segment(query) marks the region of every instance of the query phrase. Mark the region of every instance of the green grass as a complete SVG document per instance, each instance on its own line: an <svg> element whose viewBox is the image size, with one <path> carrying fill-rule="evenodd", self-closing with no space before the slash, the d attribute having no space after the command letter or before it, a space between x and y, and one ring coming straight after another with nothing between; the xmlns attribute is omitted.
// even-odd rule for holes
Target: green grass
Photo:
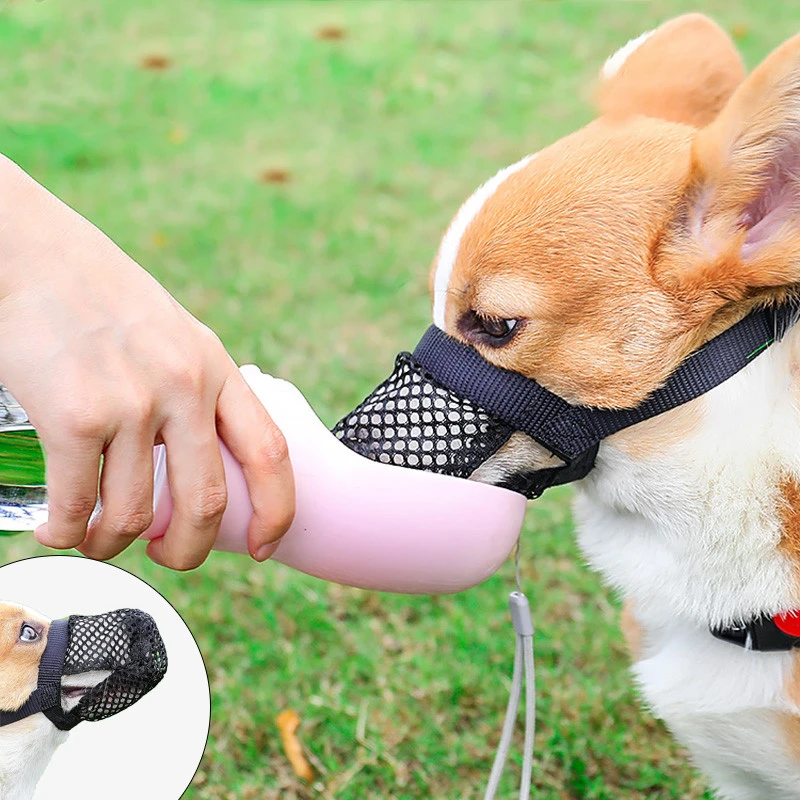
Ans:
<svg viewBox="0 0 800 800"><path fill-rule="evenodd" d="M601 3L446 0L439 2L294 2L179 0L128 3L81 0L14 0L0 12L2 119L0 149L112 236L221 336L238 362L251 361L298 384L326 422L332 423L389 372L396 351L411 347L429 322L426 272L442 231L464 197L496 170L590 120L590 80L615 47L674 13L695 7L686 2ZM172 602L191 626L206 658L213 690L212 737L188 799L253 800L264 798L479 798L489 770L506 700L514 644L505 599L514 582L510 564L480 588L443 598L383 596L324 584L275 564L257 565L242 557L214 554L203 568L185 576L154 567L136 546L116 562L148 580ZM618 628L618 604L583 565L573 542L568 490L560 490L531 505L523 540L522 574L538 626L538 718L534 796L543 800L703 799L703 783L661 726L637 705ZM784 0L716 0L699 4L733 32L750 66L800 27L800 11ZM281 751L274 716L286 707L302 715L301 735L319 773L313 787L296 780ZM42 552L30 537L0 543L7 560ZM144 69L143 59L167 58L167 69ZM324 25L341 31L339 40L319 37ZM513 798L515 779L504 782L502 798ZM264 181L269 170L286 180Z"/></svg>
<svg viewBox="0 0 800 800"><path fill-rule="evenodd" d="M36 432L32 430L0 431L0 486L27 487L44 487L45 478L45 466L43 453Z"/></svg>

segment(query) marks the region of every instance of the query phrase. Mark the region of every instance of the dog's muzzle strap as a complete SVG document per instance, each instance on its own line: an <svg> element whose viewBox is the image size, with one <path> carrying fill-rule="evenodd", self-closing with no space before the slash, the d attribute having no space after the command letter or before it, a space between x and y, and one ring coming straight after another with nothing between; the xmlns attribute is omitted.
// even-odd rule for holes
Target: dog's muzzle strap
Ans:
<svg viewBox="0 0 800 800"><path fill-rule="evenodd" d="M487 361L477 350L451 337L436 326L430 326L414 350L413 358L442 384L455 393L468 398L474 403L518 430L534 438L564 460L569 460L576 455L572 446L564 448L557 437L543 442L542 435L551 420L567 419L574 407L558 396L522 374L501 368ZM576 419L572 438L576 441L588 441L591 445L592 431L582 427L582 420Z"/></svg>
<svg viewBox="0 0 800 800"><path fill-rule="evenodd" d="M689 355L661 386L637 407L628 409L606 409L572 405L532 379L490 363L475 349L451 337L436 326L428 328L414 351L414 359L447 388L470 399L474 403L535 440L568 464L575 464L608 436L684 404L702 395L727 380L745 367L775 341L797 320L800 301L792 300L774 307L757 309Z"/></svg>
<svg viewBox="0 0 800 800"><path fill-rule="evenodd" d="M37 713L42 712L59 727L57 723L52 719L51 714L58 716L61 712L61 677L69 640L68 620L55 620L50 623L46 647L40 661L37 688L20 708L14 711L0 711L0 727L11 724Z"/></svg>
<svg viewBox="0 0 800 800"><path fill-rule="evenodd" d="M496 484L534 499L551 486L582 480L593 468L601 442L608 436L694 400L734 376L777 341L800 317L800 299L791 299L774 306L757 309L689 355L648 398L634 408L614 409L574 405L525 375L488 362L479 351L431 325L412 354L402 352L397 358L394 372L333 428L336 437L352 450L375 461L469 479L519 431L541 445L564 463L540 468L516 468L504 475L501 462Z"/></svg>

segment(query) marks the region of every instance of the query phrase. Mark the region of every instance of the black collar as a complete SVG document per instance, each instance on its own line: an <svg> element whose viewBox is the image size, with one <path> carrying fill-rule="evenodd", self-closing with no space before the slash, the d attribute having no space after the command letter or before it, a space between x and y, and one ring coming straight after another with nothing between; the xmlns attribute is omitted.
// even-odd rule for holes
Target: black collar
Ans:
<svg viewBox="0 0 800 800"><path fill-rule="evenodd" d="M740 646L747 650L766 652L786 652L800 647L800 615L792 613L772 617L761 615L745 623L722 628L712 628L710 633L719 639Z"/></svg>

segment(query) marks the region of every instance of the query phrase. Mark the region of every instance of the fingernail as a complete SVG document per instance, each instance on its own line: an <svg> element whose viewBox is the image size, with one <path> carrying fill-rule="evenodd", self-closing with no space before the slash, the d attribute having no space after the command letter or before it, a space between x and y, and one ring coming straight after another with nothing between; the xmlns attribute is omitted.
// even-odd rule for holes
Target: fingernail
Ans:
<svg viewBox="0 0 800 800"><path fill-rule="evenodd" d="M261 562L266 561L274 552L277 547L273 544L265 544L258 549L255 554L254 557L256 561Z"/></svg>

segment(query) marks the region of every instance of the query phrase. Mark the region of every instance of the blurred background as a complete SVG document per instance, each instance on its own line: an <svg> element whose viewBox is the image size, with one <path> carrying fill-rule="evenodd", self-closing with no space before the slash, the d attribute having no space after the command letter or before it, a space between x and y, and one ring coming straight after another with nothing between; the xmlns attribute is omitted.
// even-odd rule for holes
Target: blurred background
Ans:
<svg viewBox="0 0 800 800"><path fill-rule="evenodd" d="M516 2L512 0L187 0L116 2L89 0L8 0L0 5L0 45L2 49L0 150L106 232L218 334L239 363L251 362L298 385L326 423L332 424L389 373L397 350L411 349L430 321L426 274L446 225L465 197L500 168L590 121L593 79L605 58L631 38L682 11L701 10L716 18L734 37L750 68L800 27L800 7L784 0L680 2ZM177 608L193 630L206 660L213 694L211 738L187 797L196 800L255 800L279 798L481 798L506 702L515 642L506 607L514 570L510 564L480 588L452 597L398 597L347 589L240 556L213 554L203 569L177 575L150 564L138 545L115 561L150 582ZM636 700L618 627L618 602L583 565L574 545L568 490L553 490L529 508L522 546L522 578L537 621L538 717L534 797L549 800L709 797L681 751ZM282 752L276 716L287 709L300 716L300 736L315 777L302 781ZM0 544L0 563L43 552L27 535ZM519 762L514 761L501 796L515 797Z"/></svg>

